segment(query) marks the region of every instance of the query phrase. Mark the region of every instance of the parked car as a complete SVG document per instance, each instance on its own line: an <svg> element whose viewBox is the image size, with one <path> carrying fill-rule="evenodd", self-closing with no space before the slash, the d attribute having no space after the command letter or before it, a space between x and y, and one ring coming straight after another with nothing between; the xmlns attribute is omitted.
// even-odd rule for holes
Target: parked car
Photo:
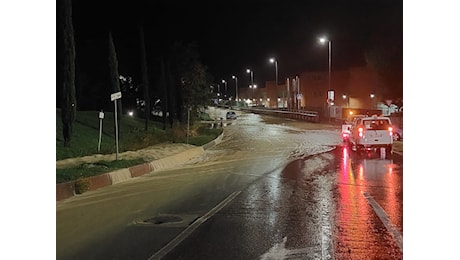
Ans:
<svg viewBox="0 0 460 260"><path fill-rule="evenodd" d="M226 114L226 119L229 120L236 119L237 117L236 113L233 111L228 111Z"/></svg>
<svg viewBox="0 0 460 260"><path fill-rule="evenodd" d="M350 116L346 122L342 125L342 132L341 130L342 141L345 143L349 143L351 134L351 129L355 123L358 119L366 117L365 115L358 114L356 115Z"/></svg>
<svg viewBox="0 0 460 260"><path fill-rule="evenodd" d="M351 130L350 145L356 150L369 150L379 148L385 148L387 153L391 153L392 149L393 139L393 127L391 121L389 117L381 116L371 116L357 119L354 124Z"/></svg>

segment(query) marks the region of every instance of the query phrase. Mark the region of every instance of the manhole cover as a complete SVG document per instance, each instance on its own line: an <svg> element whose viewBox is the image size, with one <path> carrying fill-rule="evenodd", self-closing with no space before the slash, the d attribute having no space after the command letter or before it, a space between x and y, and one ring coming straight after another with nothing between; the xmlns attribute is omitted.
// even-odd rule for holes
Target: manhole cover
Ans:
<svg viewBox="0 0 460 260"><path fill-rule="evenodd" d="M192 215L187 214L173 215L175 214L168 215L170 214L161 214L159 215L154 217L148 218L143 218L139 219L132 224L144 226L167 227L185 227L189 225L199 217L198 215L190 214Z"/></svg>
<svg viewBox="0 0 460 260"><path fill-rule="evenodd" d="M145 223L155 224L158 225L166 223L174 223L181 222L184 220L181 218L182 217L170 215L172 216L159 216L151 218L144 220Z"/></svg>

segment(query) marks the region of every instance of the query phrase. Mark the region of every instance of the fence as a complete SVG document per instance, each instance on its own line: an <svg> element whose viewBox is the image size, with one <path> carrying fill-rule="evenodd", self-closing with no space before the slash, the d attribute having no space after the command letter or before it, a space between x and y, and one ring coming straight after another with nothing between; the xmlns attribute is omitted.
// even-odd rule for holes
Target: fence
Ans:
<svg viewBox="0 0 460 260"><path fill-rule="evenodd" d="M246 108L241 108L241 110L260 114L264 114L269 115L281 117L307 121L312 122L318 123L320 120L320 113L317 111L298 110L288 109L278 110L278 109L256 108L250 108L244 107Z"/></svg>

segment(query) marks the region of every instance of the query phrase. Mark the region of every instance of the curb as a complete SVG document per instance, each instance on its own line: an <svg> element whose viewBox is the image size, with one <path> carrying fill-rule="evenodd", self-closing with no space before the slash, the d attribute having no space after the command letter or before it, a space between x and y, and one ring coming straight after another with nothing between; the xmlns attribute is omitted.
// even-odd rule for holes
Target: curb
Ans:
<svg viewBox="0 0 460 260"><path fill-rule="evenodd" d="M187 150L177 154L142 164L123 169L119 169L115 171L85 178L78 181L85 184L87 187L86 191L94 190L111 185L117 184L145 174L164 169L170 168L184 163L202 154L206 150L221 142L223 138L224 132L223 132L214 140L204 145ZM71 182L59 183L56 186L56 201L59 201L78 195L76 190L77 181L69 181Z"/></svg>

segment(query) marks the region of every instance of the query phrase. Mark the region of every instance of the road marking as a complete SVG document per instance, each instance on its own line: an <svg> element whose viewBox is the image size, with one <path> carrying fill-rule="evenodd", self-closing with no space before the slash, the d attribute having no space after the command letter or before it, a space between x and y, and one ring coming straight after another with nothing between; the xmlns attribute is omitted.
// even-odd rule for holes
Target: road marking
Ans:
<svg viewBox="0 0 460 260"><path fill-rule="evenodd" d="M392 236L399 248L402 254L403 250L403 238L395 226L393 225L388 216L384 210L367 192L363 192L364 197L365 196L369 203L373 208L377 215L383 223L384 225Z"/></svg>
<svg viewBox="0 0 460 260"><path fill-rule="evenodd" d="M227 205L236 197L242 192L240 191L236 191L231 194L217 205L209 211L206 214L199 218L189 226L176 237L152 256L147 259L149 260L160 259L166 255L184 240L195 230L208 219L211 217Z"/></svg>
<svg viewBox="0 0 460 260"><path fill-rule="evenodd" d="M287 237L284 237L282 242L276 244L266 252L257 259L260 260L264 260L285 259L302 259L302 256L308 255L312 255L311 254L313 250L310 248L290 249L286 249L286 247Z"/></svg>

